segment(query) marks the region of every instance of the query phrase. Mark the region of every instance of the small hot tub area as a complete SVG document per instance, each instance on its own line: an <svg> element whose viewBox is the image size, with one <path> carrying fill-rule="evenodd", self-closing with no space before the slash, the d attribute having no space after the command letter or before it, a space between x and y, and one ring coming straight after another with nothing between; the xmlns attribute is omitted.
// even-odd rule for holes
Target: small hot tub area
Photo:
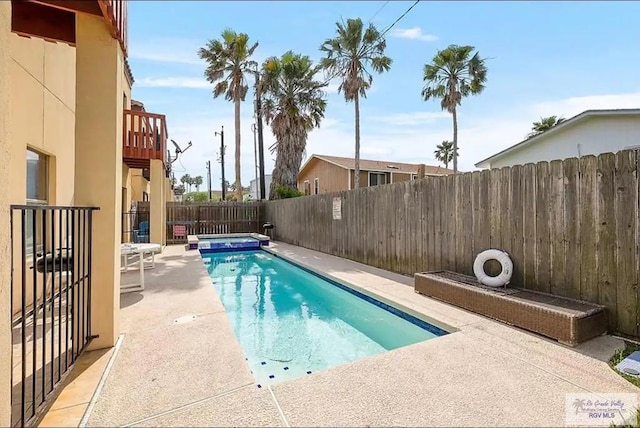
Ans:
<svg viewBox="0 0 640 428"><path fill-rule="evenodd" d="M234 233L230 234L189 235L187 238L188 244L187 250L198 250L202 253L209 253L235 251L251 250L260 249L261 246L268 246L270 238L268 236L256 233Z"/></svg>

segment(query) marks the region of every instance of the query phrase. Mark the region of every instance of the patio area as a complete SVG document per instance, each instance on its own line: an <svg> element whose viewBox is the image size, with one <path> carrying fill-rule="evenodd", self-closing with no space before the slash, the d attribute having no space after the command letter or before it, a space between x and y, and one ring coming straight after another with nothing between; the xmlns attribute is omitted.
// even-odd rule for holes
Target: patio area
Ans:
<svg viewBox="0 0 640 428"><path fill-rule="evenodd" d="M624 342L611 336L603 336L571 348L416 294L413 289L413 279L300 247L274 242L269 249L305 266L348 283L406 311L425 315L435 324L459 330L451 334L322 371L267 388L257 388L223 307L197 251L184 251L184 246L169 246L156 260L156 268L146 272L146 291L121 295L121 336L92 400L83 406L87 409L82 425L93 426L563 426L565 416L565 394L579 392L638 392L637 388L614 373L607 365L608 359ZM138 273L133 270L123 274L122 283L134 281Z"/></svg>

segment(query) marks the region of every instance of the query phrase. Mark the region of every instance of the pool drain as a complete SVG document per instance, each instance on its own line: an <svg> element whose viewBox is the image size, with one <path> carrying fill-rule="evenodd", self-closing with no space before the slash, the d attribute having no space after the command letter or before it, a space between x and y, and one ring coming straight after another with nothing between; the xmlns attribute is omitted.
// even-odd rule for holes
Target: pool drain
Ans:
<svg viewBox="0 0 640 428"><path fill-rule="evenodd" d="M188 323L194 321L197 317L194 315L185 315L174 320L173 323L176 324L183 324Z"/></svg>

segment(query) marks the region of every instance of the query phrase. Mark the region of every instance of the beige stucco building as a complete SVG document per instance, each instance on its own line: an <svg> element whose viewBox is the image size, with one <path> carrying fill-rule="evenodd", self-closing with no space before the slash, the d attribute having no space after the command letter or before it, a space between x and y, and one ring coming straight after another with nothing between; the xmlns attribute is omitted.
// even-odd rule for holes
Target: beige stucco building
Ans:
<svg viewBox="0 0 640 428"><path fill-rule="evenodd" d="M162 244L166 242L165 205L172 197L166 153L167 129L164 116L132 110L131 91L133 78L127 62L127 5L125 0L88 0L80 2L26 1L0 1L0 190L0 285L0 426L28 423L46 402L47 395L55 395L55 383L63 372L53 364L85 350L112 347L118 336L121 228L125 227L122 213L129 209L132 201L149 199L151 207L150 241ZM62 355L47 344L58 341L54 327L71 323L71 347ZM46 377L47 369L51 374L52 390L41 378L42 392L25 392L24 377ZM50 267L57 258L68 257L69 268ZM41 352L23 345L29 340L43 346ZM47 259L52 273L47 274L47 261L41 273L37 264ZM56 311L63 306L72 310L58 317ZM94 211L54 207L96 207ZM26 332L27 314L34 326ZM34 364L24 372L25 361L31 364L32 355ZM24 343L16 348L17 338Z"/></svg>

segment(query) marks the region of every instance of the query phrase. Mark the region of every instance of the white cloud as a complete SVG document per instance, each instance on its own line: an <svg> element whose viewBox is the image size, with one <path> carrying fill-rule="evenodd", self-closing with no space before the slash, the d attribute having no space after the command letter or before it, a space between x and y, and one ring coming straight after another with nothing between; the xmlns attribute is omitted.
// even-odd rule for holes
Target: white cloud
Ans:
<svg viewBox="0 0 640 428"><path fill-rule="evenodd" d="M421 27L413 27L411 28L401 29L403 28L396 29L391 32L392 37L409 39L430 42L438 40L437 36L431 34L423 33Z"/></svg>
<svg viewBox="0 0 640 428"><path fill-rule="evenodd" d="M474 170L475 163L505 148L521 141L530 129L532 122L545 115L560 114L568 118L587 109L618 108L638 107L639 93L575 97L527 105L507 110L502 114L490 116L472 116L464 113L459 119L460 169L464 171ZM437 144L446 139L451 141L452 135L451 123L446 112L417 112L388 116L397 119L395 123L381 124L378 117L363 115L362 120L361 154L363 158L415 163L421 162L436 165L433 153ZM212 160L214 188L219 188L220 166L216 161L220 140L212 134L224 124L227 155L226 176L233 180L234 175L234 134L232 108L227 113L215 112L198 115L180 123L168 116L170 136L184 146L189 139L195 144L174 165L174 171L178 178L185 173L206 177L205 160ZM334 116L324 119L321 128L310 132L306 153L308 159L313 153L350 157L354 155L354 125L352 116ZM247 185L255 176L252 126L252 119L249 113L242 116L242 132L241 159L243 184ZM273 168L275 156L270 154L267 149L275 140L266 123L264 127L265 171L269 174Z"/></svg>
<svg viewBox="0 0 640 428"><path fill-rule="evenodd" d="M155 62L176 63L184 64L203 65L203 61L199 58L197 53L199 48L207 42L188 39L172 38L158 38L160 39L147 40L141 43L131 43L129 55L132 58Z"/></svg>
<svg viewBox="0 0 640 428"><path fill-rule="evenodd" d="M145 77L135 83L136 86L143 87L181 88L212 88L212 85L203 78L185 77L165 77L161 78Z"/></svg>
<svg viewBox="0 0 640 428"><path fill-rule="evenodd" d="M589 109L615 109L636 108L640 107L640 93L610 95L603 95L572 97L567 99L543 103L539 103L533 106L532 110L539 116L548 116L553 115L562 116L567 119Z"/></svg>
<svg viewBox="0 0 640 428"><path fill-rule="evenodd" d="M371 118L377 121L396 126L410 126L419 125L427 123L431 123L442 118L449 118L450 114L446 112L414 112L410 113L403 113Z"/></svg>
<svg viewBox="0 0 640 428"><path fill-rule="evenodd" d="M200 48L206 45L209 39L205 39L199 40L195 39L173 38L156 38L144 40L143 42L131 43L129 54L130 58L156 62L171 63L193 65L198 65L204 68L206 65L205 61L200 58L198 54ZM264 54L260 46L254 55L254 59L260 65L271 55ZM212 37L219 37L218 33Z"/></svg>

